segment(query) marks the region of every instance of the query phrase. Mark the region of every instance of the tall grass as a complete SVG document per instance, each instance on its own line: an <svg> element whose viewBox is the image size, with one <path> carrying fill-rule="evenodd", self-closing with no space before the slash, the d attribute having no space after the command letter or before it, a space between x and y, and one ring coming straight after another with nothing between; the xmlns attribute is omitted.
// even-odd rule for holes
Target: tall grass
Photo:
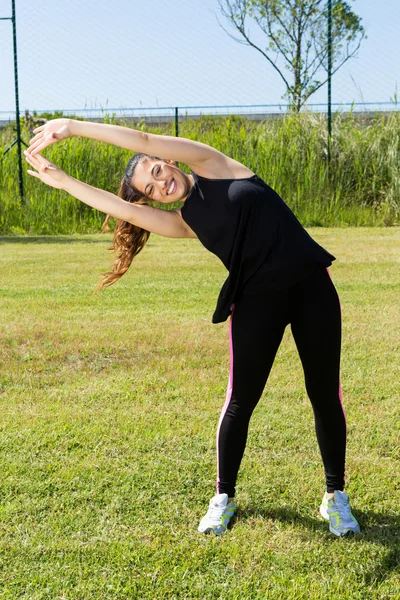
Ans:
<svg viewBox="0 0 400 600"><path fill-rule="evenodd" d="M306 113L259 123L240 117L203 117L199 120L185 120L179 127L182 136L198 140L211 145L248 166L281 194L304 226L330 226L359 225L372 226L394 225L400 223L400 114L380 115L367 120L351 116L336 115L333 124L333 153L331 165L327 161L328 140L324 116ZM97 232L104 216L64 193L47 187L29 176L25 177L26 200L22 206L18 197L18 177L16 152L14 148L0 162L0 232L17 234L26 232L40 234ZM131 152L90 140L75 138L49 148L45 155L73 176L103 189L115 192ZM0 133L0 154L15 135L10 126ZM172 124L161 127L146 126L147 131L173 135ZM22 136L27 140L30 136L25 128Z"/></svg>

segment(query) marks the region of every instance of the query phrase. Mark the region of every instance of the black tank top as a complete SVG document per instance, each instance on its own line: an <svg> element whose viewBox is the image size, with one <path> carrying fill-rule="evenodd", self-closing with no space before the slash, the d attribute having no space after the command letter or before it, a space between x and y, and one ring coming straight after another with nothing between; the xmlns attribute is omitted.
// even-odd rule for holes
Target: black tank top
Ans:
<svg viewBox="0 0 400 600"><path fill-rule="evenodd" d="M212 322L217 323L225 321L232 311L232 306L242 294L279 290L292 286L314 270L319 265L326 267L336 258L313 240L278 194L256 175L242 179L209 179L201 177L192 172L195 182L181 210L182 217L195 233L202 244L219 258L228 270L230 274L221 288Z"/></svg>

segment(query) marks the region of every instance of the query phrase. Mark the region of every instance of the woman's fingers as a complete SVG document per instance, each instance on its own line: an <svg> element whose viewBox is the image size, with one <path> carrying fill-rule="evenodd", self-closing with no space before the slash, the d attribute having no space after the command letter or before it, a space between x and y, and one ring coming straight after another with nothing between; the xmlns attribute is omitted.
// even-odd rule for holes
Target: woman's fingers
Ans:
<svg viewBox="0 0 400 600"><path fill-rule="evenodd" d="M54 134L50 134L50 135L40 139L35 143L31 146L30 146L28 150L30 154L34 155L36 154L56 141Z"/></svg>
<svg viewBox="0 0 400 600"><path fill-rule="evenodd" d="M39 132L41 133L37 133L29 142L29 145L31 145L37 141L37 140L42 138L43 137L43 133Z"/></svg>
<svg viewBox="0 0 400 600"><path fill-rule="evenodd" d="M24 152L26 161L27 161L31 168L27 171L29 175L33 176L39 179L45 184L58 189L62 189L63 182L66 176L65 172L60 169L55 165L39 154L34 156L32 156L26 149ZM35 168L35 171L31 170Z"/></svg>
<svg viewBox="0 0 400 600"><path fill-rule="evenodd" d="M28 163L32 168L36 169L37 170L35 171L28 170L27 172L31 175L35 174L34 175L40 178L40 177L36 171L38 171L40 170L41 166L41 164L37 158L35 157L30 156L27 152L28 151L24 151L25 157L25 158Z"/></svg>
<svg viewBox="0 0 400 600"><path fill-rule="evenodd" d="M60 137L58 133L52 133L47 135L44 139L38 141L36 144L29 148L30 152L35 155L43 149L61 139L63 139L64 138Z"/></svg>
<svg viewBox="0 0 400 600"><path fill-rule="evenodd" d="M35 171L27 170L27 173L30 175L40 179L40 175L36 172Z"/></svg>
<svg viewBox="0 0 400 600"><path fill-rule="evenodd" d="M52 163L50 161L39 154L37 154L32 158L34 158L41 164L52 165Z"/></svg>
<svg viewBox="0 0 400 600"><path fill-rule="evenodd" d="M44 139L42 134L39 135L41 135L34 143L33 139L30 143L30 145L27 151L30 153L32 153L32 151L38 147L42 144L43 144Z"/></svg>
<svg viewBox="0 0 400 600"><path fill-rule="evenodd" d="M42 157L38 155L36 156L31 156L26 150L25 152L25 157L29 165L30 165L38 171L40 171L40 170L44 171L49 168L53 168L54 170L53 164L48 161Z"/></svg>
<svg viewBox="0 0 400 600"><path fill-rule="evenodd" d="M49 122L45 125L34 130L36 134L30 141L30 145L27 151L32 154L36 154L57 141L65 139L71 136L67 121L63 119L58 119Z"/></svg>
<svg viewBox="0 0 400 600"><path fill-rule="evenodd" d="M33 132L36 133L43 131L45 127L45 125L41 125L43 126L39 126L39 127L34 129Z"/></svg>
<svg viewBox="0 0 400 600"><path fill-rule="evenodd" d="M36 166L34 162L33 161L33 157L32 157L25 151L24 153L26 161L28 162L28 164L34 167Z"/></svg>
<svg viewBox="0 0 400 600"><path fill-rule="evenodd" d="M39 168L40 164L40 162L36 156L33 156L28 153L28 151L24 151L24 154L26 159L29 164L35 168Z"/></svg>
<svg viewBox="0 0 400 600"><path fill-rule="evenodd" d="M25 156L27 161L31 164L36 164L40 165L43 164L55 166L49 160L39 154L33 155L28 152L28 150L25 150L24 153Z"/></svg>

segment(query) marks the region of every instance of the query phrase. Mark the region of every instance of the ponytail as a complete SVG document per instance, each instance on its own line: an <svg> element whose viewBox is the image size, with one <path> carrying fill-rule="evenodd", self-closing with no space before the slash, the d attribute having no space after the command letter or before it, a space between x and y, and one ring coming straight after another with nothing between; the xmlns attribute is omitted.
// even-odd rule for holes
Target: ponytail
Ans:
<svg viewBox="0 0 400 600"><path fill-rule="evenodd" d="M115 254L115 260L110 271L104 274L103 278L97 286L99 290L112 285L124 275L130 266L134 257L142 250L150 235L150 232L128 222L119 220L115 227L113 244L110 248ZM130 183L130 178L125 175L121 182L118 194L121 198L129 202L140 204L146 204L143 195L136 190ZM109 230L109 223L110 215L107 215L102 227L102 232ZM134 167L138 161L136 160ZM138 156L137 154L134 159Z"/></svg>

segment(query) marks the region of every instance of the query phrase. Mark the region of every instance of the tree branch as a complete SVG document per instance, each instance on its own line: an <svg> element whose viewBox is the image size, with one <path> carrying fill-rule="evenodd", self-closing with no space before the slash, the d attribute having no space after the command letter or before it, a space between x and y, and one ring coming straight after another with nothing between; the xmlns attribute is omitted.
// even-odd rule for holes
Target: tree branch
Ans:
<svg viewBox="0 0 400 600"><path fill-rule="evenodd" d="M290 54L288 57L287 52L284 48L283 48L273 32L272 28L268 22L267 23L267 31L261 26L259 22L257 23L261 29L273 42L283 57L290 67L291 69L292 67L292 61L290 58Z"/></svg>
<svg viewBox="0 0 400 600"><path fill-rule="evenodd" d="M285 84L289 90L291 87L287 80L280 69L279 69L270 57L260 48L252 42L251 41L247 36L245 32L241 32L243 36L246 40L247 45L251 46L257 50L266 58L279 74L285 83Z"/></svg>
<svg viewBox="0 0 400 600"><path fill-rule="evenodd" d="M295 37L290 31L287 27L285 23L280 16L277 10L276 12L272 7L270 8L268 3L266 3L266 8L265 8L267 16L266 18L269 26L272 22L271 15L270 17L269 8L271 11L272 15L278 22L286 34L293 43L294 44L296 44L296 39Z"/></svg>
<svg viewBox="0 0 400 600"><path fill-rule="evenodd" d="M320 71L326 71L326 62L328 52L326 30L326 0L218 0L221 13L240 34L239 38L234 36L217 20L222 29L237 42L254 48L272 65L286 85L286 94L294 107L300 110L309 97L326 83L328 78L324 76L322 81L317 80ZM333 49L333 75L337 72L345 63L357 53L366 32L361 24L361 18L356 15L345 0L333 0L333 35L335 42ZM255 21L267 38L264 48L251 40L252 32L246 31L247 17ZM289 83L290 79L285 75L283 69L290 72L294 80L293 85ZM279 55L283 61L282 68L277 65ZM276 55L274 61L270 55L270 51Z"/></svg>
<svg viewBox="0 0 400 600"><path fill-rule="evenodd" d="M332 72L332 76L351 58L354 56L354 55L358 50L361 44L363 37L359 40L359 42L357 46L353 52L345 57L342 61ZM302 105L306 102L308 98L325 84L328 80L328 75L322 82L318 82L318 85L309 93L304 97L304 101Z"/></svg>
<svg viewBox="0 0 400 600"><path fill-rule="evenodd" d="M240 13L239 20L233 12L233 8L229 0L225 0L226 3L230 12L227 12L222 4L222 0L219 0L219 4L222 13L236 28L243 37L245 41L237 39L228 32L219 22L217 17L217 21L221 27L231 38L240 43L252 47L261 53L280 75L288 89L292 89L290 85L283 73L275 63L268 55L265 51L251 41L245 30L245 21L247 14L245 6L245 2L241 1L242 9L243 9Z"/></svg>

